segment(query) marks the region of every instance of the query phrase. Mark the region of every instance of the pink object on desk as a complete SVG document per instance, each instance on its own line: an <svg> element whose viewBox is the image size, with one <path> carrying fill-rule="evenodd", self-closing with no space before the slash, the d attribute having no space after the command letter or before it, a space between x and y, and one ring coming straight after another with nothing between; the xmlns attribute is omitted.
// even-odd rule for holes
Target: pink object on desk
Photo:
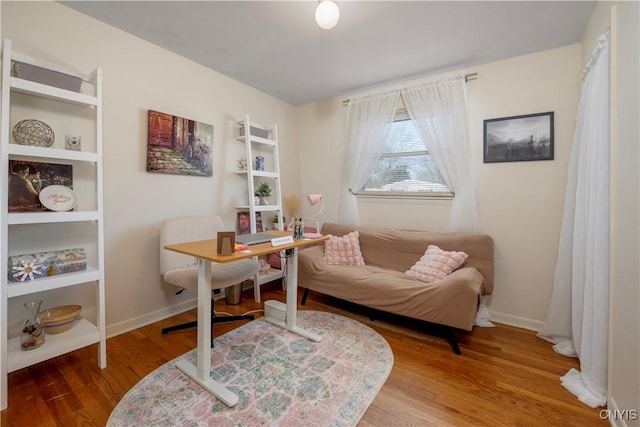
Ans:
<svg viewBox="0 0 640 427"><path fill-rule="evenodd" d="M323 211L323 198L322 194L311 194L307 196L309 203L313 206L320 202L321 204L320 210L315 214L305 220L307 223L311 222L315 223L315 232L305 232L303 235L304 238L317 238L322 236L319 231L320 231L320 227L317 218Z"/></svg>

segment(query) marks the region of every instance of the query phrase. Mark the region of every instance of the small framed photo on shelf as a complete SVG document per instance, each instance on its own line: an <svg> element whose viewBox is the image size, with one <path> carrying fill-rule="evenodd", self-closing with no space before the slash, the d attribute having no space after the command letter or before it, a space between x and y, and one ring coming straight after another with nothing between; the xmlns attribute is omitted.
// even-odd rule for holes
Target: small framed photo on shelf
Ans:
<svg viewBox="0 0 640 427"><path fill-rule="evenodd" d="M251 223L250 212L237 212L237 235L247 234L251 234Z"/></svg>
<svg viewBox="0 0 640 427"><path fill-rule="evenodd" d="M484 120L484 147L483 155L484 163L541 160L554 160L554 112L541 113L490 119Z"/></svg>
<svg viewBox="0 0 640 427"><path fill-rule="evenodd" d="M237 213L237 235L247 234L251 234L251 217L250 212L245 211ZM256 232L263 232L263 226L260 212L255 212Z"/></svg>
<svg viewBox="0 0 640 427"><path fill-rule="evenodd" d="M264 231L262 221L261 214L260 212L256 212L255 216L256 218L256 232L262 232Z"/></svg>

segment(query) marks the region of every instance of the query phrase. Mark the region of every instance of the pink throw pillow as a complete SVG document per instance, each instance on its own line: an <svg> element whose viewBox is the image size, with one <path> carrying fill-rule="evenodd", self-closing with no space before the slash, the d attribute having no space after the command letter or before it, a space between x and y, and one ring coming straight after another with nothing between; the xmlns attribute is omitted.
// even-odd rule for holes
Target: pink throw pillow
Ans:
<svg viewBox="0 0 640 427"><path fill-rule="evenodd" d="M361 251L359 241L359 233L355 231L341 237L329 235L329 239L325 241L325 250L324 263L331 265L365 265Z"/></svg>
<svg viewBox="0 0 640 427"><path fill-rule="evenodd" d="M429 245L425 253L406 273L408 276L413 277L424 282L431 283L441 280L450 274L462 265L468 257L467 253L454 251L445 251L434 245Z"/></svg>

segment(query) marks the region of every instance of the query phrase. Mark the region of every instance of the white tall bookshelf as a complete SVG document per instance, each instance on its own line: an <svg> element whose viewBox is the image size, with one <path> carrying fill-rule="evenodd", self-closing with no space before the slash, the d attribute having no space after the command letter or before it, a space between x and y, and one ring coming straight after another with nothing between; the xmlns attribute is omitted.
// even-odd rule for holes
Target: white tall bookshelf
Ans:
<svg viewBox="0 0 640 427"><path fill-rule="evenodd" d="M105 296L102 140L102 70L97 68L87 76L67 71L59 67L13 51L11 41L7 39L3 43L0 139L0 397L1 410L8 406L7 378L9 373L81 348L98 343L98 361L100 368L106 367ZM9 212L8 191L9 160L19 160L46 163L70 164L73 168L73 187L78 199L78 206L70 211ZM25 312L20 300L26 298L43 301L43 308L50 308L49 301L63 299L73 303L74 293L84 287L89 287L89 293L95 296L95 309L88 310L70 330L60 334L46 334L44 345L28 351L20 350L20 336L9 332L8 320ZM87 270L50 276L23 282L9 281L11 266L8 261L9 256L79 247L87 249ZM12 127L21 120L42 118L45 122L54 123L55 139L52 146L46 147L16 144L12 136ZM11 75L13 61L74 77L82 81L79 91L69 90ZM65 148L65 135L81 133L81 149L76 151ZM33 236L47 236L39 240Z"/></svg>
<svg viewBox="0 0 640 427"><path fill-rule="evenodd" d="M279 231L284 229L278 145L278 134L277 125L267 126L250 120L249 116L237 122L239 133L236 139L245 144L245 152L247 164L246 170L235 171L240 175L246 177L248 204L237 206L237 210L249 212L251 220L251 232L256 234L256 214L260 213L263 224L269 222L268 217L278 214L278 222L274 225ZM256 302L260 302L260 285L281 278L283 274L284 268L280 269L271 269L265 274L259 274L253 279L254 285L254 298ZM268 182L273 190L269 205L257 204L254 196L256 187L260 182ZM256 170L256 155L262 155L265 159L265 165L264 170ZM281 257L283 268L285 264L285 259Z"/></svg>

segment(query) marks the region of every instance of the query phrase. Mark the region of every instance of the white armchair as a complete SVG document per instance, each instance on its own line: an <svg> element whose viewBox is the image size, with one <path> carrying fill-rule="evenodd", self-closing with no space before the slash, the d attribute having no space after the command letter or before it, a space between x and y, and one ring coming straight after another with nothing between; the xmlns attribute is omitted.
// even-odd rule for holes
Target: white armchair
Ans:
<svg viewBox="0 0 640 427"><path fill-rule="evenodd" d="M183 289L190 289L197 290L198 282L198 270L197 259L186 255L164 249L166 245L202 240L215 239L219 231L226 231L222 219L217 216L189 216L167 219L161 224L160 239L160 272L165 282L176 286ZM259 271L259 262L254 259L248 259L222 264L212 263L211 276L211 290L221 289L236 285L254 277ZM215 312L212 307L212 324L216 323L239 320L252 320L254 316L215 316ZM173 331L187 328L196 327L197 321L186 323L162 329L163 334Z"/></svg>

